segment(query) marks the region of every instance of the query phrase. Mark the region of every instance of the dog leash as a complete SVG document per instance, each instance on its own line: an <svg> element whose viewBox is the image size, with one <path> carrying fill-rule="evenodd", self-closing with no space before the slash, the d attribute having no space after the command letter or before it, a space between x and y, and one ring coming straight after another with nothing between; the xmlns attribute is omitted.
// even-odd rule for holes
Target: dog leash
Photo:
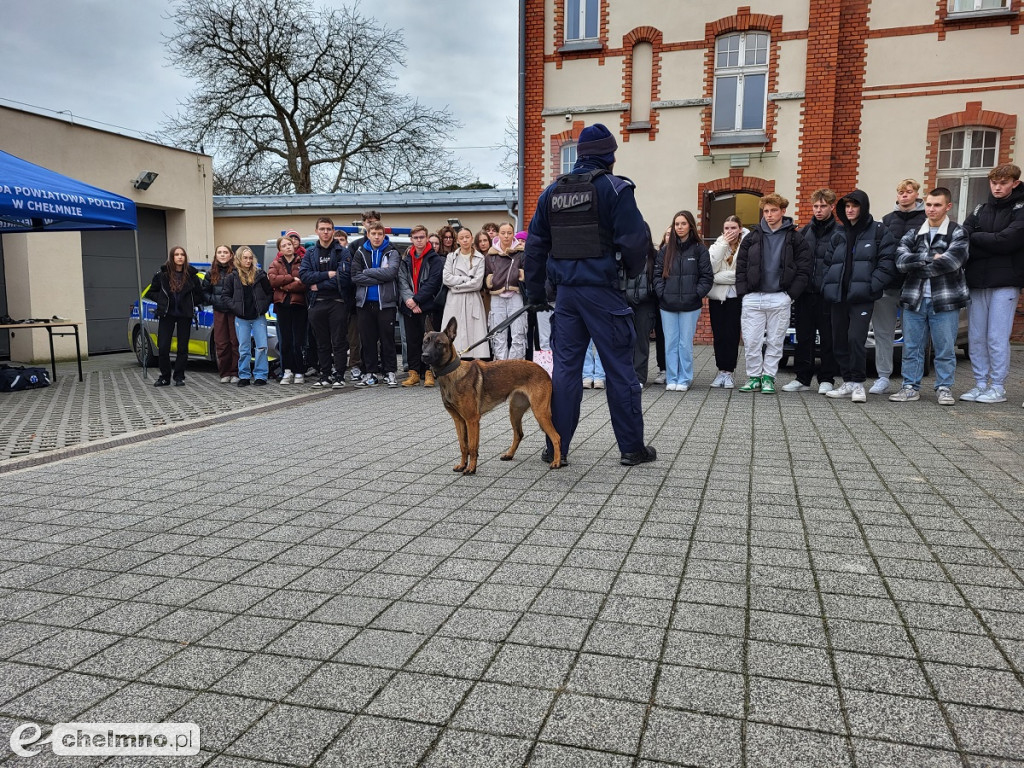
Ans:
<svg viewBox="0 0 1024 768"><path fill-rule="evenodd" d="M524 306L509 316L503 321L488 331L486 335L478 341L463 350L458 354L460 358L466 355L466 353L487 341L497 334L506 330L523 314L531 310L539 310L548 304L530 304Z"/></svg>

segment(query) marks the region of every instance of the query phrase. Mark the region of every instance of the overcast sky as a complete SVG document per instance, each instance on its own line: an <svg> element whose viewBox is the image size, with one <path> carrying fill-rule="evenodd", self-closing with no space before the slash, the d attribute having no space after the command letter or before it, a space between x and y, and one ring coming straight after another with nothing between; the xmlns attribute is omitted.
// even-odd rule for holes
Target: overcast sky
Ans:
<svg viewBox="0 0 1024 768"><path fill-rule="evenodd" d="M0 69L3 73L0 104L48 114L70 111L78 122L132 135L154 133L191 90L191 84L166 64L163 35L173 33L173 26L165 18L168 0L3 0L3 19L0 25ZM361 12L403 31L408 66L399 72L399 88L413 95L429 107L446 110L465 127L455 132L452 149L458 158L470 165L481 181L507 186L510 182L496 169L504 153L491 147L502 143L506 117L517 115L518 0L375 0L360 4ZM343 0L314 0L315 5L342 6Z"/></svg>

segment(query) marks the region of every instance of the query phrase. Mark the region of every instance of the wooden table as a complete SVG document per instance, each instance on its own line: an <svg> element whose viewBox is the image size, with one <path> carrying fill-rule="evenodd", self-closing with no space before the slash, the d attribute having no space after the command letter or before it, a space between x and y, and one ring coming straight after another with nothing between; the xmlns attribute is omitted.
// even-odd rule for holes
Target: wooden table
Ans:
<svg viewBox="0 0 1024 768"><path fill-rule="evenodd" d="M57 382L56 372L53 336L69 336L73 335L75 339L79 381L83 381L82 361L80 347L79 327L83 323L68 321L48 321L46 322L16 323L0 325L0 330L6 330L11 331L44 328L48 331L51 361L52 381ZM55 331L55 329L72 329L63 331Z"/></svg>

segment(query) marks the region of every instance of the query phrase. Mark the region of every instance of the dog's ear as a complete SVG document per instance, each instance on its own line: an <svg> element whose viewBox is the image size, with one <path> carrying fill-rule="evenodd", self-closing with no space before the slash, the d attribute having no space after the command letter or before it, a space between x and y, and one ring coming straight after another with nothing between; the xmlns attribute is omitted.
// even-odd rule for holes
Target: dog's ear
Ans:
<svg viewBox="0 0 1024 768"><path fill-rule="evenodd" d="M434 332L431 319L429 316L425 320L425 333L430 333Z"/></svg>
<svg viewBox="0 0 1024 768"><path fill-rule="evenodd" d="M452 317L449 322L445 328L444 332L448 337L450 341L454 342L457 332L457 322L455 317Z"/></svg>

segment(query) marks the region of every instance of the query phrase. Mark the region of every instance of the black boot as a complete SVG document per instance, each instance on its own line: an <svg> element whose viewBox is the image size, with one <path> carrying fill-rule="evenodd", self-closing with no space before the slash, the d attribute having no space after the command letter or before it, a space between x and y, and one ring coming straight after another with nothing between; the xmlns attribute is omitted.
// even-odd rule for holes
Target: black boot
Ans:
<svg viewBox="0 0 1024 768"><path fill-rule="evenodd" d="M652 462L656 460L657 456L656 449L649 445L641 450L621 454L620 464L627 466L632 466L644 463Z"/></svg>

